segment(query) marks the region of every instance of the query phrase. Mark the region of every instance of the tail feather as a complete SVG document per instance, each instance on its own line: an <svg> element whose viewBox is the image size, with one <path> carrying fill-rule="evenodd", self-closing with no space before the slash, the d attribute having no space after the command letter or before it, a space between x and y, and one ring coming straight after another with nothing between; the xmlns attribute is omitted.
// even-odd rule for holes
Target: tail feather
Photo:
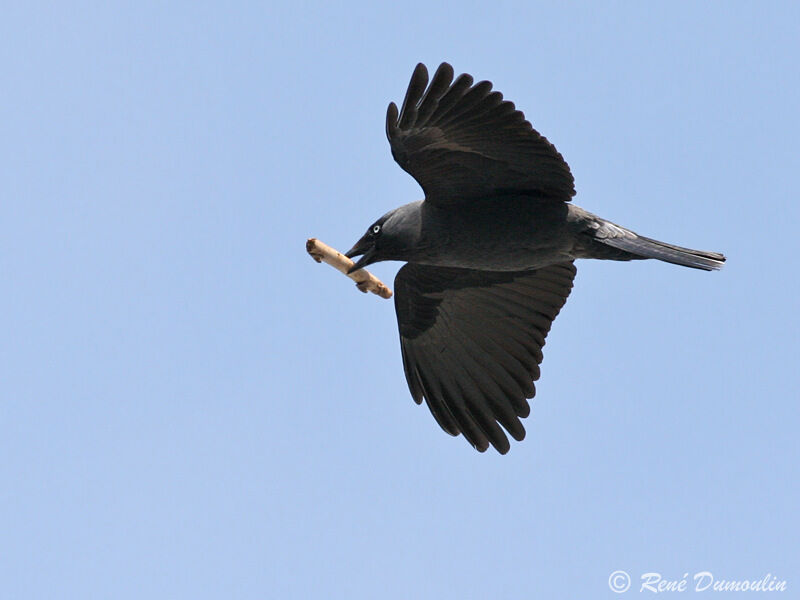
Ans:
<svg viewBox="0 0 800 600"><path fill-rule="evenodd" d="M645 258L652 258L679 265L708 271L721 269L727 257L720 253L690 249L670 244L635 234L616 237L609 237L598 240L605 244Z"/></svg>

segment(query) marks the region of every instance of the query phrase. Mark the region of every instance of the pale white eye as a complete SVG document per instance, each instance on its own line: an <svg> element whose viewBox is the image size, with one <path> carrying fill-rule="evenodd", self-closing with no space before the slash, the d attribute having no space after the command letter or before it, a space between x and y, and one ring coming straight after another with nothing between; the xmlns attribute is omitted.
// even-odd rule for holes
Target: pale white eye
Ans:
<svg viewBox="0 0 800 600"><path fill-rule="evenodd" d="M381 230L381 226L377 224L373 226L371 230L373 234L376 234L380 233Z"/></svg>

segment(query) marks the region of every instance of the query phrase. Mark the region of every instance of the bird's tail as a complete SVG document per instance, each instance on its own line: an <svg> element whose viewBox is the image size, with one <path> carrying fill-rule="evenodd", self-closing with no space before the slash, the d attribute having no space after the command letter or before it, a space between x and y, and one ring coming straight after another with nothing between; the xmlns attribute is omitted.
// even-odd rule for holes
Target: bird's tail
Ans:
<svg viewBox="0 0 800 600"><path fill-rule="evenodd" d="M620 249L643 258L652 258L679 265L708 271L721 269L727 258L721 253L691 249L674 245L638 235L626 230L627 235L610 237L599 240L604 244Z"/></svg>

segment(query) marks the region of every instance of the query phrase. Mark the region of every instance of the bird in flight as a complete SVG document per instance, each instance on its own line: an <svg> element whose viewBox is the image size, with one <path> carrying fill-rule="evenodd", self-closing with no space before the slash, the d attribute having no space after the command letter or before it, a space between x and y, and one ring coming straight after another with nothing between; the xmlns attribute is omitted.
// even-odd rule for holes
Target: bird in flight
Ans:
<svg viewBox="0 0 800 600"><path fill-rule="evenodd" d="M345 256L359 257L350 272L384 260L406 261L395 277L395 303L405 375L413 399L419 404L424 400L441 428L453 436L461 434L481 453L491 445L503 455L511 447L506 432L519 442L526 434L520 419L529 415L546 336L572 289L576 259L630 260L654 259L703 270L720 270L726 258L720 253L689 249L651 239L592 214L570 202L575 193L573 176L561 155L489 81L475 83L469 74L454 77L453 67L443 62L430 80L425 65L417 64L400 110L390 102L386 118L386 131L393 157L421 186L426 198L392 210L375 221Z"/></svg>

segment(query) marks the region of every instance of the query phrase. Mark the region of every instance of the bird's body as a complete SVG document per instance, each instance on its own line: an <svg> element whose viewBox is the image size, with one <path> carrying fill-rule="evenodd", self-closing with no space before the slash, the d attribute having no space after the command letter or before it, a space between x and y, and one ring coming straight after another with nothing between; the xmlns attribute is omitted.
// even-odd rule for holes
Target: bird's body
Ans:
<svg viewBox="0 0 800 600"><path fill-rule="evenodd" d="M521 195L477 200L456 210L418 201L400 207L386 216L389 227L383 224L384 231L391 231L393 226L407 237L402 243L388 248L385 260L399 260L426 265L493 271L518 271L534 269L580 258L592 258L610 260L635 260L649 257L616 247L607 243L631 239L647 239L597 216L575 205L553 200L534 199ZM715 253L704 253L714 261L720 260ZM682 248L686 252L697 252Z"/></svg>
<svg viewBox="0 0 800 600"><path fill-rule="evenodd" d="M443 208L421 201L400 207L398 213L411 222L418 223L419 236L415 244L405 248L408 253L397 259L421 264L495 271L513 271L530 269L570 260L571 242L579 226L570 216L567 206L562 202L509 197L500 202L493 199L474 202L457 210Z"/></svg>
<svg viewBox="0 0 800 600"><path fill-rule="evenodd" d="M454 435L461 433L481 452L490 444L503 454L510 447L503 429L520 441L526 434L519 419L529 414L527 399L534 396L545 337L572 288L576 259L633 260L651 258L704 270L720 269L726 258L721 254L685 248L647 238L601 218L569 202L574 194L572 174L560 154L487 81L472 85L472 78L465 74L453 81L452 67L443 62L428 86L427 69L419 64L411 80L401 112L391 103L387 112L387 133L395 160L422 184L426 198L394 209L376 221L346 255L363 255L353 270L381 260L407 261L395 279L396 303L404 367L410 390L417 403L424 399L442 428Z"/></svg>

